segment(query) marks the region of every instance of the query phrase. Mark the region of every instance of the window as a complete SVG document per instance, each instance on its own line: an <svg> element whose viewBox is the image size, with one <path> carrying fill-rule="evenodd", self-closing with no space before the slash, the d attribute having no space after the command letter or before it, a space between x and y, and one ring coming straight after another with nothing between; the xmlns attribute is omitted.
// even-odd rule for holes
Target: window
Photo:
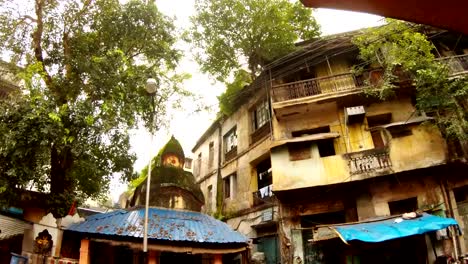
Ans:
<svg viewBox="0 0 468 264"><path fill-rule="evenodd" d="M185 158L184 168L185 166L185 168L190 170L192 167L192 159L190 158Z"/></svg>
<svg viewBox="0 0 468 264"><path fill-rule="evenodd" d="M374 115L370 116L367 116L368 127L370 128L383 125L388 124L391 122L392 114L390 113L385 113L383 114ZM375 130L371 130L371 136L373 141L374 147L375 148L384 148L386 144L383 137L382 133L383 132L379 129Z"/></svg>
<svg viewBox="0 0 468 264"><path fill-rule="evenodd" d="M253 144L264 138L271 133L271 129L269 124L270 122L270 110L269 104L267 98L258 103L251 111L252 131L250 144Z"/></svg>
<svg viewBox="0 0 468 264"><path fill-rule="evenodd" d="M254 131L262 127L268 123L270 119L269 104L267 99L266 98L258 104L252 112L252 116L253 128Z"/></svg>
<svg viewBox="0 0 468 264"><path fill-rule="evenodd" d="M292 137L299 137L307 135L310 135L322 133L329 133L330 131L330 127L328 126L323 126L325 127L320 127L312 129L309 129L297 131L292 132Z"/></svg>
<svg viewBox="0 0 468 264"><path fill-rule="evenodd" d="M454 188L453 191L455 198L455 200L457 203L466 202L468 201L468 186L461 186L463 187Z"/></svg>
<svg viewBox="0 0 468 264"><path fill-rule="evenodd" d="M230 176L223 178L224 185L223 183L224 189L223 187L224 198L227 199L225 198L230 198L231 196L231 181Z"/></svg>
<svg viewBox="0 0 468 264"><path fill-rule="evenodd" d="M211 207L213 195L213 190L212 185L209 185L207 189L207 199L206 210L207 212L211 212L212 208Z"/></svg>
<svg viewBox="0 0 468 264"><path fill-rule="evenodd" d="M271 162L269 157L262 161L256 166L258 189L257 191L253 193L253 200L254 206L258 205L263 204L273 196L272 189L272 175Z"/></svg>
<svg viewBox="0 0 468 264"><path fill-rule="evenodd" d="M408 127L403 125L401 126L396 126L387 128L387 129L390 133L392 137L392 138L396 138L408 136L412 135L412 129Z"/></svg>
<svg viewBox="0 0 468 264"><path fill-rule="evenodd" d="M208 165L210 169L211 168L213 167L214 159L214 142L210 142L209 147L209 161Z"/></svg>
<svg viewBox="0 0 468 264"><path fill-rule="evenodd" d="M237 178L235 173L228 176L223 179L223 189L224 197L225 199L229 198L233 199L236 191L236 182Z"/></svg>
<svg viewBox="0 0 468 264"><path fill-rule="evenodd" d="M233 158L237 155L237 140L236 127L235 127L229 131L224 137L224 146L225 160L229 160Z"/></svg>
<svg viewBox="0 0 468 264"><path fill-rule="evenodd" d="M374 127L383 125L388 124L391 122L392 114L390 113L383 113L385 114L381 114L375 115L367 116L368 127Z"/></svg>
<svg viewBox="0 0 468 264"><path fill-rule="evenodd" d="M258 184L258 188L259 190L264 187L268 186L272 184L272 176L271 161L269 157L266 159L260 162L256 167Z"/></svg>
<svg viewBox="0 0 468 264"><path fill-rule="evenodd" d="M382 131L380 130L374 130L376 131L371 131L371 136L373 141L374 147L375 148L383 148L385 147L385 143L382 136Z"/></svg>
<svg viewBox="0 0 468 264"><path fill-rule="evenodd" d="M310 143L306 142L301 142L299 143L294 143L288 144L288 148L289 156L290 161L294 161L301 160L310 159L311 157L311 152Z"/></svg>
<svg viewBox="0 0 468 264"><path fill-rule="evenodd" d="M396 215L403 214L408 212L412 212L418 209L417 201L417 197L413 197L407 199L389 202L388 203L391 216L392 215Z"/></svg>
<svg viewBox="0 0 468 264"><path fill-rule="evenodd" d="M201 176L201 171L202 157L202 153L200 152L197 159L197 165L196 163L195 173L197 176Z"/></svg>
<svg viewBox="0 0 468 264"><path fill-rule="evenodd" d="M328 139L326 140L321 140L317 141L318 150L319 150L320 157L334 156L336 154L335 152L334 143L333 139Z"/></svg>

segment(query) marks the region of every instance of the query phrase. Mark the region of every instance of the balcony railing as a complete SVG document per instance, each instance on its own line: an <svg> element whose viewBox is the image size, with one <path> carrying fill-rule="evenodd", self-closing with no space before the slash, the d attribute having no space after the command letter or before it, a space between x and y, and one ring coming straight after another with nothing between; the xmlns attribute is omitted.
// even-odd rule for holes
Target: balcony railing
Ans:
<svg viewBox="0 0 468 264"><path fill-rule="evenodd" d="M226 162L236 157L237 155L237 146L234 147L229 150L229 151L224 154L225 160Z"/></svg>
<svg viewBox="0 0 468 264"><path fill-rule="evenodd" d="M439 58L438 61L445 64L449 67L450 73L454 75L468 71L468 54L466 55L460 55L447 57Z"/></svg>
<svg viewBox="0 0 468 264"><path fill-rule="evenodd" d="M251 144L253 144L257 142L261 139L265 137L271 133L270 121L264 124L264 125L253 132L251 134Z"/></svg>
<svg viewBox="0 0 468 264"><path fill-rule="evenodd" d="M380 171L389 168L392 166L389 154L388 149L384 148L385 149L377 149L367 150L359 152L345 154L348 160L348 165L350 170L350 174L353 175Z"/></svg>
<svg viewBox="0 0 468 264"><path fill-rule="evenodd" d="M364 82L360 81L354 74L350 73L341 74L325 77L311 79L294 82L273 86L272 93L273 91L273 98L274 102L279 102L294 99L312 96L322 94L350 90L364 86Z"/></svg>
<svg viewBox="0 0 468 264"><path fill-rule="evenodd" d="M272 185L269 185L262 188L255 192L253 192L253 198L254 206L260 205L265 203L272 202L273 200Z"/></svg>

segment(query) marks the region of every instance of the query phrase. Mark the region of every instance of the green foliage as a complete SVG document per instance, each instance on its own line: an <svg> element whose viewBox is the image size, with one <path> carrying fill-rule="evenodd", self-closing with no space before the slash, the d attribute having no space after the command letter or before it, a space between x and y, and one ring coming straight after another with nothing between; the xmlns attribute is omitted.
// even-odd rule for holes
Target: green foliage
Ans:
<svg viewBox="0 0 468 264"><path fill-rule="evenodd" d="M158 156L160 156L165 153L169 153L176 154L181 160L183 162L185 158L184 152L182 147L177 139L173 136L171 138L161 150Z"/></svg>
<svg viewBox="0 0 468 264"><path fill-rule="evenodd" d="M299 1L292 3L287 0L197 0L195 5L196 15L192 17L192 26L190 30L190 37L196 49L197 59L203 72L210 74L220 81L226 82L233 73L241 69L246 63L253 79L258 75L264 65L273 60L290 52L295 49L294 43L300 39L308 39L319 35L319 27L312 15L311 9L304 7Z"/></svg>
<svg viewBox="0 0 468 264"><path fill-rule="evenodd" d="M143 123L152 131L165 123L164 118L168 101L190 95L179 86L188 75L175 75L174 69L181 55L174 47L176 40L172 20L161 14L153 3L146 4L142 1L132 1L122 4L117 0L75 1L53 1L32 0L20 7L13 1L2 1L0 11L0 52L13 55L11 65L21 65L18 74L25 84L21 91L0 102L0 130L3 136L0 140L0 203L7 204L16 198L16 188L33 187L39 191L49 193L49 208L57 217L66 213L72 201L95 197L106 192L112 175L118 173L125 182L135 177L131 168L136 157L130 152L129 130ZM159 87L155 96L151 99L145 92L144 85L148 77L157 79ZM156 117L152 110L152 99L155 103Z"/></svg>
<svg viewBox="0 0 468 264"><path fill-rule="evenodd" d="M388 20L388 24L381 27L368 29L364 33L353 40L359 48L361 59L374 66L381 66L384 72L382 81L377 86L371 88L370 93L384 99L394 94L398 73L406 73L410 75L416 88L416 107L421 111L436 113L436 121L443 134L449 138L454 138L466 143L468 139L468 108L466 103L468 95L468 82L466 77L451 78L448 66L435 59L433 45L424 34L419 33L417 25L395 20Z"/></svg>
<svg viewBox="0 0 468 264"><path fill-rule="evenodd" d="M185 158L184 151L178 140L173 136L172 136L170 140L162 147L156 156L151 159L152 176L154 172L153 170L157 167L161 166L162 159L163 153L173 153L179 156L183 162ZM136 188L142 184L146 180L148 173L148 165L141 170L140 174L135 177L130 183L127 189L126 193L129 195L133 194Z"/></svg>
<svg viewBox="0 0 468 264"><path fill-rule="evenodd" d="M228 116L235 112L237 110L237 106L236 102L241 91L252 82L250 74L246 71L241 69L235 73L234 81L226 85L226 89L218 98L221 113L222 113Z"/></svg>

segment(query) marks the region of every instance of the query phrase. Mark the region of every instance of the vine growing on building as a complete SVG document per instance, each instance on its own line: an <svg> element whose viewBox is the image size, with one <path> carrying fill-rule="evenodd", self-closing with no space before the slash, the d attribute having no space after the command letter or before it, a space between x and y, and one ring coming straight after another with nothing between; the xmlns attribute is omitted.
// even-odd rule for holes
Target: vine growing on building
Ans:
<svg viewBox="0 0 468 264"><path fill-rule="evenodd" d="M463 147L465 157L468 157L467 149L468 139L468 79L464 76L451 77L449 65L436 59L436 53L435 46L430 42L425 34L420 33L420 26L401 21L389 19L386 25L365 30L363 34L354 38L353 42L359 47L360 59L368 63L367 65L382 67L383 71L381 80L374 82L372 87L367 90L368 94L384 100L394 95L398 85L399 73L403 73L409 75L416 90L416 108L427 113L433 113L437 125L447 139L454 139L459 141Z"/></svg>

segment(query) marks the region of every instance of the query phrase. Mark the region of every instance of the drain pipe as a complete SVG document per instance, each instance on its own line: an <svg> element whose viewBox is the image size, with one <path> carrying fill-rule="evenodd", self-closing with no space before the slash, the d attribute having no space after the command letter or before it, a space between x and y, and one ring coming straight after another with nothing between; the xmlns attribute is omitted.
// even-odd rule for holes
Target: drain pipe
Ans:
<svg viewBox="0 0 468 264"><path fill-rule="evenodd" d="M222 122L224 118L222 118L217 121L218 131L218 159L217 166L216 195L216 212L218 216L219 217L222 213L224 205L223 192L222 187L223 189L223 184L221 172L222 158L222 149L223 145L222 138Z"/></svg>
<svg viewBox="0 0 468 264"><path fill-rule="evenodd" d="M451 203L448 191L446 185L446 183L443 183L441 179L440 184L440 185L442 192L443 197L446 208L447 215L452 218L454 218L453 212L453 208ZM458 248L458 240L456 236L456 231L455 233L454 227L450 226L449 229L452 234L452 241L454 250L455 260L458 260L459 255Z"/></svg>

